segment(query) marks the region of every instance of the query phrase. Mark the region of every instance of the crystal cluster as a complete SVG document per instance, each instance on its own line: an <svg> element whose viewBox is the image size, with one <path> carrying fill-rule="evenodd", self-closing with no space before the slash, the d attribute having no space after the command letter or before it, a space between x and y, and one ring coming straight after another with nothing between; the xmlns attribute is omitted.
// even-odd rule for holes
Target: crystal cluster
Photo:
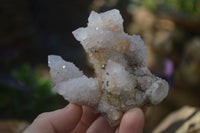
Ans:
<svg viewBox="0 0 200 133"><path fill-rule="evenodd" d="M75 103L81 105L86 105L101 113L106 118L112 127L119 124L124 112L133 107L141 107L147 105L157 104L163 100L168 94L168 83L164 80L153 75L146 66L147 56L146 48L140 36L136 35L129 35L123 31L123 20L118 10L114 9L100 14L92 11L88 19L88 26L85 28L80 28L72 32L74 36L80 42L88 55L89 60L95 70L96 78L90 78L86 76L72 63L64 61L60 56L52 55L49 56L49 63L51 78L58 93L71 103Z"/></svg>

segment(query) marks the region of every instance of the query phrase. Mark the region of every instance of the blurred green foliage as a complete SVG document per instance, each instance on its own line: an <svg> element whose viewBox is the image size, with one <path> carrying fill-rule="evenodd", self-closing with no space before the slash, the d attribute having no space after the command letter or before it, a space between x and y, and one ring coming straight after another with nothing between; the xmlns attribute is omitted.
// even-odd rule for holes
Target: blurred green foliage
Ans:
<svg viewBox="0 0 200 133"><path fill-rule="evenodd" d="M172 9L179 11L181 11L187 13L191 13L197 15L199 15L200 11L200 1L198 0L166 0L162 2L164 3L162 4L164 4L171 8Z"/></svg>
<svg viewBox="0 0 200 133"><path fill-rule="evenodd" d="M174 11L179 12L187 13L197 15L195 16L200 16L199 13L200 15L200 1L198 0L130 0L131 4L133 4L137 6L143 6L147 8L155 10L159 8L160 10L160 8Z"/></svg>
<svg viewBox="0 0 200 133"><path fill-rule="evenodd" d="M0 103L0 108L1 108L0 112L1 118L8 119L12 118L28 120L29 121L33 120L37 115L43 112L54 110L63 107L62 102L61 102L63 98L62 97L57 95L55 91L53 90L51 81L48 79L44 79L40 78L36 72L27 64L24 64L19 68L11 71L12 76L16 79L22 84L27 87L22 90L5 86L0 85L1 90L0 97L1 98Z"/></svg>

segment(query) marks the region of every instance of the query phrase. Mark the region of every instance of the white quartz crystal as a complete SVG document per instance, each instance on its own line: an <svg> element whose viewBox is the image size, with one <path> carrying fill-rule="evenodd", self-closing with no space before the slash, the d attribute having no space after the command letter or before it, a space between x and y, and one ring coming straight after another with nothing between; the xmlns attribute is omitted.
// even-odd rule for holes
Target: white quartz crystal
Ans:
<svg viewBox="0 0 200 133"><path fill-rule="evenodd" d="M81 105L86 105L101 113L107 119L111 126L119 124L124 112L133 107L140 107L152 104L157 104L163 100L168 94L168 83L164 80L153 75L146 66L147 56L146 48L140 36L136 35L129 35L123 31L123 20L118 10L114 9L100 14L92 11L88 19L88 26L85 28L80 28L72 32L74 36L80 42L88 55L89 60L95 70L96 78L89 78L82 73L74 64L64 61L61 57L53 55L49 55L49 65L52 80L58 93L71 103L75 103Z"/></svg>

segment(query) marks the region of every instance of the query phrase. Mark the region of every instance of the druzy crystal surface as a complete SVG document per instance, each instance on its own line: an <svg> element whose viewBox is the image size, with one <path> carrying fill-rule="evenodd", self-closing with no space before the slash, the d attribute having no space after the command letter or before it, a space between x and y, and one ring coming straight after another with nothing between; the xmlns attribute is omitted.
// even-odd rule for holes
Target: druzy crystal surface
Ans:
<svg viewBox="0 0 200 133"><path fill-rule="evenodd" d="M73 32L74 37L79 41L88 55L89 60L95 70L96 78L90 78L86 76L72 63L63 60L60 56L50 55L48 61L50 69L51 78L58 93L71 103L75 103L81 105L86 105L101 113L106 118L112 127L119 124L124 112L131 108L157 104L163 100L167 96L169 87L167 82L151 73L146 66L147 56L146 48L140 36L136 35L129 35L123 31L123 20L118 10L114 9L100 14L92 11L88 19L88 24L86 28L80 28L74 31Z"/></svg>

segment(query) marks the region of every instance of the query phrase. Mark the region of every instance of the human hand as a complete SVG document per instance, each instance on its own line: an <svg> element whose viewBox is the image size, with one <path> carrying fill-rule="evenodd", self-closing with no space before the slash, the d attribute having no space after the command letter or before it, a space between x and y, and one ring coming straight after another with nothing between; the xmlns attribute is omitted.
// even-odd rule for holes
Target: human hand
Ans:
<svg viewBox="0 0 200 133"><path fill-rule="evenodd" d="M83 107L73 104L69 104L69 105L62 109L57 110L52 112L44 113L43 113L36 118L33 122L24 132L25 133L86 133L84 132L91 133L116 133L114 132L123 133L142 133L143 128L144 124L144 115L141 109L137 108L130 109L130 110L125 113L123 117L119 126L120 127L110 127L107 121L102 117L97 114L93 113L90 108L83 106Z"/></svg>

